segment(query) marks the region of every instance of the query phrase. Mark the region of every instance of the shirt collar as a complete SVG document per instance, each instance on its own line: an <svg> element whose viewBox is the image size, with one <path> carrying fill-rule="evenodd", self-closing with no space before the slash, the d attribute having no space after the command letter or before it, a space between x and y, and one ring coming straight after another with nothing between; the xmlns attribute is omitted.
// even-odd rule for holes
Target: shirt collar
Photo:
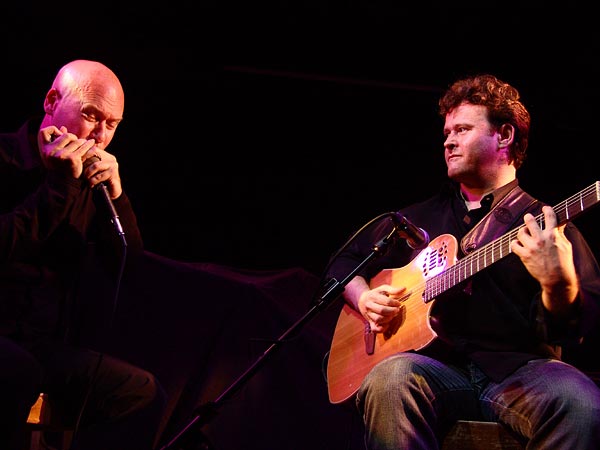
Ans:
<svg viewBox="0 0 600 450"><path fill-rule="evenodd" d="M480 201L480 205L487 207L490 209L494 206L506 195L513 189L518 185L518 181L519 180L515 179L510 182L484 195ZM460 197L466 205L468 210L472 209L476 207L469 203L465 198L461 190L458 188Z"/></svg>

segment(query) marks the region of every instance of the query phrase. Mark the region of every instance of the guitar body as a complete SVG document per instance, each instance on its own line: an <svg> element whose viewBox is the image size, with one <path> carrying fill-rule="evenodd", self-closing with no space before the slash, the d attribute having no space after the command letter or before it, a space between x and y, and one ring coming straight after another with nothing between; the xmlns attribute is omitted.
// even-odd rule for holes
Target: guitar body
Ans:
<svg viewBox="0 0 600 450"><path fill-rule="evenodd" d="M407 265L401 268L383 270L371 280L371 289L384 284L408 287L402 301L401 311L385 333L372 333L367 321L350 305L344 304L335 329L329 356L327 371L329 397L330 403L340 403L345 401L357 392L364 378L374 365L386 358L400 352L422 349L432 343L437 336L430 323L430 311L435 301L424 301L424 294L427 280L441 273L456 262L458 245L455 237L447 233L437 237Z"/></svg>

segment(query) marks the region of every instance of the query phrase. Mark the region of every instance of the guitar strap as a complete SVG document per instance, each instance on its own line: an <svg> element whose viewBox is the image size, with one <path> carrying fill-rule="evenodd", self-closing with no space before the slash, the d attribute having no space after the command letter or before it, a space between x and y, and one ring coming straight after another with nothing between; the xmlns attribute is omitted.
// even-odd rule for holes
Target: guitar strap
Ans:
<svg viewBox="0 0 600 450"><path fill-rule="evenodd" d="M461 240L461 248L464 254L467 254L498 237L510 230L519 219L526 213L528 208L538 201L525 192L517 185L495 205L491 209Z"/></svg>

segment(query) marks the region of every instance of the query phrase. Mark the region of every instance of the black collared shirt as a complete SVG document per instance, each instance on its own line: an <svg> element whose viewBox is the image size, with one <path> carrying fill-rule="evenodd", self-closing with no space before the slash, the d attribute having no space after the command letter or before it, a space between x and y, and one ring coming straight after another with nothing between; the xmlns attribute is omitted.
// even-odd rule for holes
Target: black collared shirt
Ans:
<svg viewBox="0 0 600 450"><path fill-rule="evenodd" d="M542 357L559 357L555 346L572 341L595 328L600 321L600 270L593 254L574 224L568 223L564 232L572 244L576 268L580 281L580 307L575 315L563 321L553 321L541 305L541 290L539 284L527 271L516 255L510 254L469 278L466 282L440 294L434 301L431 322L440 336L436 343L422 350L448 362L473 360L492 378L500 380L530 359ZM474 224L464 222L468 211L456 184L450 183L436 195L422 202L411 205L400 211L415 225L424 229L432 239L448 233L459 241ZM385 217L366 228L332 263L328 275L342 281L371 251L374 244L391 231L393 224ZM368 280L384 269L406 267L424 250L412 250L403 239L397 239L385 254L370 262L360 273ZM491 193L492 207L519 183L515 181ZM527 210L535 215L541 213L542 203L537 202ZM459 244L456 257L462 258ZM515 226L522 224L522 213ZM409 288L422 289L420 284ZM438 343L444 350L437 352Z"/></svg>

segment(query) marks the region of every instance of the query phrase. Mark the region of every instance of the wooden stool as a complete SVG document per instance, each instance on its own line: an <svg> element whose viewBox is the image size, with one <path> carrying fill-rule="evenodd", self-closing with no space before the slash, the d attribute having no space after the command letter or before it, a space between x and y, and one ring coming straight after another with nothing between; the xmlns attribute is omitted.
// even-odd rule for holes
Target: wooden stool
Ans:
<svg viewBox="0 0 600 450"><path fill-rule="evenodd" d="M36 402L31 409L27 421L29 431L30 429L29 444L29 450L69 450L71 443L73 430L65 425L60 423L56 417L52 417L51 411L51 407L47 394L41 393ZM59 436L58 442L50 446L45 442L45 433L52 432Z"/></svg>
<svg viewBox="0 0 600 450"><path fill-rule="evenodd" d="M452 428L446 436L440 450L524 450L526 445L502 425L496 422L471 421L459 420Z"/></svg>

